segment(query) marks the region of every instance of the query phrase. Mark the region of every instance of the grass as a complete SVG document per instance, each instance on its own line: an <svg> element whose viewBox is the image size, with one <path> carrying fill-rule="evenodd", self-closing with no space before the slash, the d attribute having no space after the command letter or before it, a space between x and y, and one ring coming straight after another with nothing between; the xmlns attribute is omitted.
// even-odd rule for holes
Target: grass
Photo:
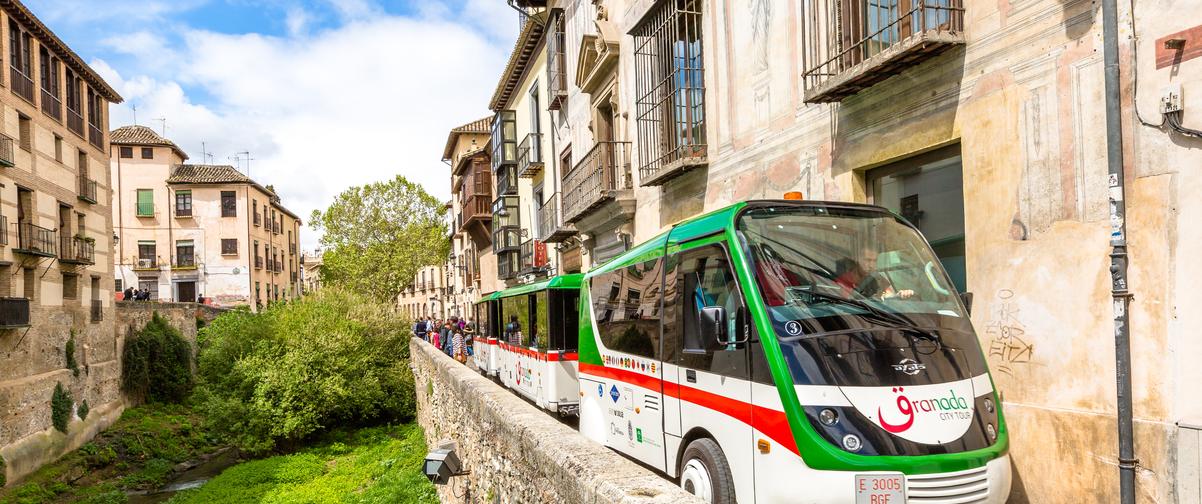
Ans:
<svg viewBox="0 0 1202 504"><path fill-rule="evenodd" d="M405 425L366 428L355 431L337 431L326 435L309 446L295 453L246 462L229 468L200 488L181 492L168 502L172 504L211 504L256 502L264 504L285 503L438 503L436 491L421 472L426 448L421 428L413 424Z"/></svg>
<svg viewBox="0 0 1202 504"><path fill-rule="evenodd" d="M19 483L0 490L0 504L41 504L65 502L81 502L93 504L126 502L125 490L158 488L169 479L174 465L217 450L222 446L218 440L197 428L203 420L184 405L147 404L126 410L118 421L81 448L42 468Z"/></svg>

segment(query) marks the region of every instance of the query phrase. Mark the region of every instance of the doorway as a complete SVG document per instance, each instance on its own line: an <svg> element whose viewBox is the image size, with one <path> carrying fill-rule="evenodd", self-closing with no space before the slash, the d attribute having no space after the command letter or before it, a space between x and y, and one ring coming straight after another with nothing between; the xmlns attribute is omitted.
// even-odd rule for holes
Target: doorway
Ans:
<svg viewBox="0 0 1202 504"><path fill-rule="evenodd" d="M196 281L181 281L177 283L177 302L196 302Z"/></svg>

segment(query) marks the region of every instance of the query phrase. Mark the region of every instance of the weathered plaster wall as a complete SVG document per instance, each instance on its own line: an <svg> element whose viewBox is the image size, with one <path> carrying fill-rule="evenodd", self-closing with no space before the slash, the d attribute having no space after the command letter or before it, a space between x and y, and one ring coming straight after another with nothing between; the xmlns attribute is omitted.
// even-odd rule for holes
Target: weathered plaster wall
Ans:
<svg viewBox="0 0 1202 504"><path fill-rule="evenodd" d="M586 439L575 430L421 341L413 338L410 345L411 365L416 379L418 419L426 434L427 443L434 448L442 439L457 442L457 453L471 474L453 478L452 483L439 488L440 501L455 503L648 503L678 503L701 502L668 481L600 445Z"/></svg>

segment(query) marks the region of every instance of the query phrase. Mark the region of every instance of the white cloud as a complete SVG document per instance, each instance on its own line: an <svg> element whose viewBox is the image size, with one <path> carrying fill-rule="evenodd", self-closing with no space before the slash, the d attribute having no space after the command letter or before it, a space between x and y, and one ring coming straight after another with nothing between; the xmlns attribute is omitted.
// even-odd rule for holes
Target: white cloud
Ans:
<svg viewBox="0 0 1202 504"><path fill-rule="evenodd" d="M306 10L300 7L292 7L287 10L285 18L285 24L290 36L296 37L305 34L309 25L313 19L312 15Z"/></svg>
<svg viewBox="0 0 1202 504"><path fill-rule="evenodd" d="M306 220L311 210L326 207L345 187L392 178L398 173L420 184L441 200L450 198L448 168L439 160L448 129L488 114L487 102L507 56L509 42L498 43L457 19L410 18L379 15L306 36L301 29L294 36L233 35L187 30L171 61L132 76L122 76L102 60L93 64L127 99L127 104L113 107L113 127L133 121L129 103L137 104L139 123L161 128L152 118L167 117L167 135L192 156L194 162L201 162L201 141L215 156L214 162L233 164L229 157L248 149L252 154L251 176L263 184L273 184L288 207ZM154 38L133 34L139 48L151 48ZM200 91L206 99L202 104L188 97L186 90ZM316 244L316 236L310 231L302 240L307 248Z"/></svg>

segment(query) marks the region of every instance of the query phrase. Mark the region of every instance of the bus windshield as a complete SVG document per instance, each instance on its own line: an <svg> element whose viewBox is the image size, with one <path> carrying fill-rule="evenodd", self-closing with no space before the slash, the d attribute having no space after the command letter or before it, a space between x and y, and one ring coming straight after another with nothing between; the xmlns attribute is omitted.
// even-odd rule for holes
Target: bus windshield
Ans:
<svg viewBox="0 0 1202 504"><path fill-rule="evenodd" d="M955 289L936 257L917 231L887 212L866 208L812 206L751 208L740 217L738 228L743 245L752 259L757 283L775 325L788 324L778 335L783 338L798 337L809 324L802 323L825 317L860 318L869 324L894 327L931 325L933 317L966 319Z"/></svg>

